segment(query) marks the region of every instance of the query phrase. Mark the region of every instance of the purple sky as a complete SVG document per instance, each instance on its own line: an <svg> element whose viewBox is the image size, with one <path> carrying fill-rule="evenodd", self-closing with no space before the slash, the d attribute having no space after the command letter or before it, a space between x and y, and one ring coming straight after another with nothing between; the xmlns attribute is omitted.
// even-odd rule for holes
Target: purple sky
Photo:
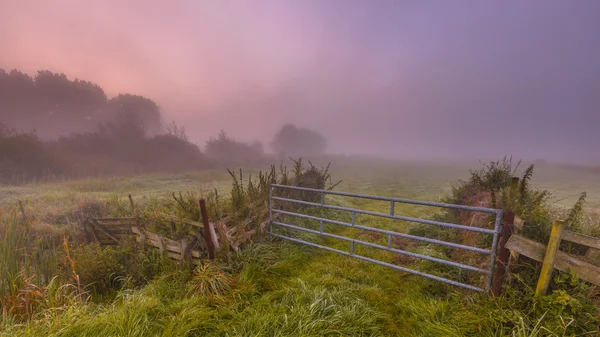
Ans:
<svg viewBox="0 0 600 337"><path fill-rule="evenodd" d="M111 95L124 91L149 96L160 105L167 120L177 119L199 145L222 128L239 139L268 141L282 123L291 122L323 132L330 141L330 151L423 157L496 157L511 153L517 157L600 162L600 0L556 1L368 1L364 0L230 1L65 1L0 0L0 69L17 68L33 74L38 69L47 69L98 83Z"/></svg>

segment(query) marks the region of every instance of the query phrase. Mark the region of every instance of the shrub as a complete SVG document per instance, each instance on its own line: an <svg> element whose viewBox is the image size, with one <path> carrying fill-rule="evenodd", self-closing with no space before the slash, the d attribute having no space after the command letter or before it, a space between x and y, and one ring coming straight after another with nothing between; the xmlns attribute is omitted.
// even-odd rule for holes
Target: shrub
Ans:
<svg viewBox="0 0 600 337"><path fill-rule="evenodd" d="M206 152L207 157L214 161L216 165L222 166L237 165L245 166L247 167L262 164L265 160L265 156L261 142L248 143L239 141L229 136L222 130L216 138L210 138L206 143L205 154Z"/></svg>
<svg viewBox="0 0 600 337"><path fill-rule="evenodd" d="M36 179L51 179L62 176L67 176L71 173L66 164L59 155L50 149L39 139L35 133L18 132L13 129L8 129L0 123L0 184L5 183L26 183Z"/></svg>

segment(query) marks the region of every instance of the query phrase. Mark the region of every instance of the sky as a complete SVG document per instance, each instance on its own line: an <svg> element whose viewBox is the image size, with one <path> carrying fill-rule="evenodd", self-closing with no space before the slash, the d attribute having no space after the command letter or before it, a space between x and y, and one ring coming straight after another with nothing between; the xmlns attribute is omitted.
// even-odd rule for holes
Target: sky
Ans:
<svg viewBox="0 0 600 337"><path fill-rule="evenodd" d="M22 70L32 74L42 68L98 83L110 96L125 92L151 97L161 108L166 121L174 120L185 127L190 138L200 145L223 129L240 140L268 142L283 123L290 123L320 131L328 140L330 153L369 154L393 157L496 158L509 154L519 158L600 163L600 0L467 1L309 0L198 1L32 0L0 0L0 68Z"/></svg>

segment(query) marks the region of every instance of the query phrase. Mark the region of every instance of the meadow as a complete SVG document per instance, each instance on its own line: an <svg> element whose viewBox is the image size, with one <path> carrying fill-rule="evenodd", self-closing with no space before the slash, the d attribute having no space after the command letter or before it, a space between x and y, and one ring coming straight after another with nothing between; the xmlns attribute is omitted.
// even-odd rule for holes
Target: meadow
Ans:
<svg viewBox="0 0 600 337"><path fill-rule="evenodd" d="M548 297L549 304L539 308L526 298L508 293L505 298L493 299L488 294L478 294L384 267L295 244L269 239L266 235L241 250L204 266L200 272L191 273L180 266L168 263L158 275L140 287L125 287L99 300L73 301L36 312L27 320L18 320L3 312L0 324L0 336L402 336L562 336L578 325L576 332L596 333L584 322L593 322L598 316L584 304L566 303L555 312L547 313L559 307L555 297ZM0 211L7 215L21 200L24 214L37 229L49 232L68 228L79 205L87 199L100 200L113 206L114 213L131 193L136 204L142 205L162 200L172 200L171 193L193 191L199 196L208 196L216 190L225 199L232 186L231 176L224 170L208 171L77 180L55 183L0 187ZM469 179L469 169L480 168L478 162L383 162L331 163L332 181L343 181L334 189L342 191L439 202L449 196L458 179ZM574 205L583 191L587 192L586 225L595 226L600 207L600 171L596 171L544 164L536 166L531 183L533 187L549 190L552 194L549 203L560 215ZM368 200L328 197L330 203L382 212L389 206ZM428 208L403 206L397 210L405 215L428 218L436 215ZM372 218L372 226L384 228L393 224ZM244 175L257 177L258 169L244 169ZM588 295L594 290L578 284ZM571 292L569 300L582 301ZM523 164L517 172L520 176L526 168ZM409 227L393 227L402 231ZM341 219L343 215L329 214Z"/></svg>

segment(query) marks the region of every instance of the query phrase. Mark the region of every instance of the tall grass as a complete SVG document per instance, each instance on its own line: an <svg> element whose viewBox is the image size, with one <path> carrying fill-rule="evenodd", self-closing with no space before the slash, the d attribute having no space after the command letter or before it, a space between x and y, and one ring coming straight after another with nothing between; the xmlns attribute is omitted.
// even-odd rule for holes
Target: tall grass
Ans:
<svg viewBox="0 0 600 337"><path fill-rule="evenodd" d="M10 315L20 320L30 318L41 303L43 295L43 290L39 285L38 272L43 268L40 257L35 251L40 245L40 240L31 245L28 239L29 233L29 227L26 221L19 221L14 212L4 224L0 225L0 260L0 308L3 316Z"/></svg>
<svg viewBox="0 0 600 337"><path fill-rule="evenodd" d="M25 272L29 267L30 261L26 254L27 232L26 224L21 228L14 212L11 217L4 223L0 224L0 242L3 242L0 246L0 304L4 315L8 309L8 302L23 288L23 284L27 277Z"/></svg>
<svg viewBox="0 0 600 337"><path fill-rule="evenodd" d="M557 293L536 300L514 284L502 298L494 299L455 289L447 285L334 254L280 241L269 242L265 236L257 236L229 255L195 269L163 264L158 257L142 256L135 253L92 246L85 248L71 246L71 260L76 262L74 269L83 278L96 281L105 275L107 287L115 283L105 267L115 267L127 277L134 278L135 265L144 282L137 284L135 289L114 289L116 296L105 297L95 302L64 300L63 294L76 291L77 286L63 286L64 279L55 278L37 290L43 295L37 308L28 320L13 316L0 317L0 336L297 336L556 336L582 334L592 331L598 320L581 291L574 292L570 281L555 282ZM208 196L210 216L218 220L235 213L236 224L245 230L256 228L265 212L271 173L259 173L245 179L235 170L231 196L216 191ZM20 260L14 270L26 277L15 280L18 289L34 289L27 280L39 280L32 231L27 235L18 232L29 227L14 215L0 226L0 236L14 236L12 247L27 246L19 255L4 245L0 246L3 258L11 254ZM142 214L158 210L197 220L197 194L183 194L135 200L135 208ZM307 175L283 168L276 182L292 184L316 181L321 187L322 181L314 172ZM126 199L109 199L111 213L132 212ZM490 180L504 186L506 175L490 175ZM503 204L505 199L501 189L496 195L496 203ZM323 213L323 217L338 219L339 213ZM299 194L293 197L311 199L313 195ZM348 206L379 207L375 203ZM531 284L523 272L522 282ZM328 169L316 170L321 172L327 177ZM482 186L492 187L481 178ZM382 194L379 187L371 194ZM525 200L536 200L533 193ZM394 196L400 192L390 189ZM121 269L124 260L128 267Z"/></svg>

